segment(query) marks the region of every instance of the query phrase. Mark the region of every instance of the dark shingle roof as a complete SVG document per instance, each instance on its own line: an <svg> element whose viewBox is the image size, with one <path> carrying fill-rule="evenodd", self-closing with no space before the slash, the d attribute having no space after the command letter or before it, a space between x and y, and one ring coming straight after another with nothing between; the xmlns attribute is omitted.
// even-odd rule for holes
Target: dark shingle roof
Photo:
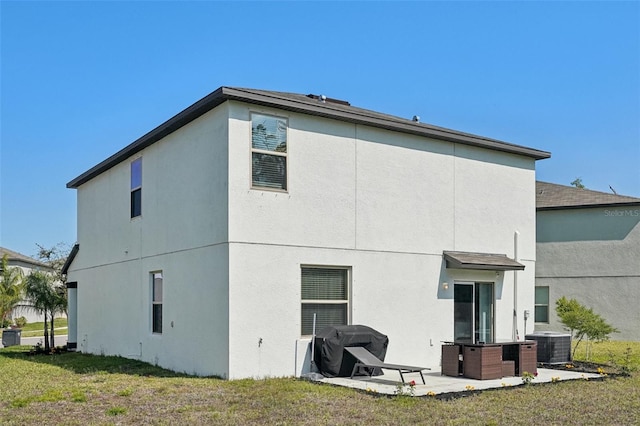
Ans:
<svg viewBox="0 0 640 426"><path fill-rule="evenodd" d="M569 209L574 208L602 207L625 206L631 206L640 205L640 198L612 194L569 186L537 181L536 184L536 204L537 210Z"/></svg>
<svg viewBox="0 0 640 426"><path fill-rule="evenodd" d="M380 128L500 151L522 155L538 160L551 157L548 152L431 125L351 106L348 102L334 100L329 98L324 102L317 96L242 88L232 88L223 86L187 108L118 152L66 184L68 188L76 188L192 121L224 102L232 100L291 111Z"/></svg>
<svg viewBox="0 0 640 426"><path fill-rule="evenodd" d="M443 253L448 268L467 269L486 270L525 270L525 265L507 257L506 254L483 253L471 252L445 251Z"/></svg>
<svg viewBox="0 0 640 426"><path fill-rule="evenodd" d="M37 260L30 257L14 251L7 249L3 247L0 247L0 259L6 254L9 261L19 262L35 266L49 269L49 266Z"/></svg>

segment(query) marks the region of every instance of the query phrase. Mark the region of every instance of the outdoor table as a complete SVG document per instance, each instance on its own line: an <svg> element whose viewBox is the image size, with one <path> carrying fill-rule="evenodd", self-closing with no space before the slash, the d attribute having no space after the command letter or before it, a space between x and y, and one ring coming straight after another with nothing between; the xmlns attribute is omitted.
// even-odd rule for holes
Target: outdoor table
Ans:
<svg viewBox="0 0 640 426"><path fill-rule="evenodd" d="M492 379L497 379L507 376L521 376L525 371L535 375L537 371L537 341L506 341L505 342L483 343L443 342L442 349L442 365L441 374L449 376L462 376L479 380Z"/></svg>

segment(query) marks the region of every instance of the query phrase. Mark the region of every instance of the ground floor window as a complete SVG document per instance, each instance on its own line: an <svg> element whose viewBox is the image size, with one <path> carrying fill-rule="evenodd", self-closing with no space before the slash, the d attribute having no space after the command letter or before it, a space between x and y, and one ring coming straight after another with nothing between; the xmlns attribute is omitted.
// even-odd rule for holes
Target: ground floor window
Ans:
<svg viewBox="0 0 640 426"><path fill-rule="evenodd" d="M454 286L454 340L457 342L472 343L494 343L494 283L478 282L472 282L470 283L456 283Z"/></svg>
<svg viewBox="0 0 640 426"><path fill-rule="evenodd" d="M549 286L536 286L535 289L535 304L534 319L536 323L549 323Z"/></svg>
<svg viewBox="0 0 640 426"><path fill-rule="evenodd" d="M316 318L316 332L327 326L344 325L349 324L349 268L309 267L302 267L301 274L301 304L302 320L301 335L312 335L314 313Z"/></svg>
<svg viewBox="0 0 640 426"><path fill-rule="evenodd" d="M161 272L155 272L151 274L152 276L152 332L158 334L162 334L162 319L163 297L163 277Z"/></svg>

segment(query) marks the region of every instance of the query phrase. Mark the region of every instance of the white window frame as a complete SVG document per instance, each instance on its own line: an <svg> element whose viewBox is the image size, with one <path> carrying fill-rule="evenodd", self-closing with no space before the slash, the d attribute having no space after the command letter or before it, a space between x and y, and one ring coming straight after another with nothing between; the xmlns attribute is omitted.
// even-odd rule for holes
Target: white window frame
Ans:
<svg viewBox="0 0 640 426"><path fill-rule="evenodd" d="M305 264L300 266L300 287L301 291L300 298L300 314L299 318L301 319L300 330L302 336L305 337L311 336L311 334L302 334L302 305L307 304L323 304L330 305L328 304L342 305L346 304L346 323L347 325L351 324L351 310L352 288L352 268L349 266L339 266L319 265ZM346 271L346 291L347 299L335 299L331 300L323 299L302 299L302 271L305 269L319 269L342 270Z"/></svg>
<svg viewBox="0 0 640 426"><path fill-rule="evenodd" d="M256 190L263 190L288 193L289 188L289 135L289 119L288 117L276 115L268 112L256 111L251 111L249 119L250 129L250 188ZM284 152L261 149L253 147L253 122L254 116L262 116L285 121L286 129L285 137L286 139L286 151ZM281 188L269 186L264 186L254 183L253 174L254 169L253 160L254 153L270 155L285 158L285 180L284 182L285 188Z"/></svg>
<svg viewBox="0 0 640 426"><path fill-rule="evenodd" d="M549 324L550 322L550 291L549 286L535 286L534 292L534 323L543 324ZM538 288L546 288L547 292L547 302L548 303L544 304L535 303L535 296ZM547 320L545 321L538 321L536 315L536 310L535 308L540 307L541 307L544 306L547 308Z"/></svg>
<svg viewBox="0 0 640 426"><path fill-rule="evenodd" d="M150 279L150 299L151 303L150 314L150 322L151 334L159 336L163 334L164 324L164 292L165 294L164 276L162 271L154 271L149 273ZM155 300L155 283L156 275L160 275L161 283L161 289L160 300ZM161 309L160 317L160 331L156 331L155 322L155 306L157 306L159 305Z"/></svg>

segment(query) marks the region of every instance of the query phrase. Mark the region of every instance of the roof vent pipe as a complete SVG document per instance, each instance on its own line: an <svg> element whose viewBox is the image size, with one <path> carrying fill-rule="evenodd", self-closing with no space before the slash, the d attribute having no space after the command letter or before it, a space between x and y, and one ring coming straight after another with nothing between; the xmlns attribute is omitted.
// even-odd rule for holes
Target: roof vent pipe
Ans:
<svg viewBox="0 0 640 426"><path fill-rule="evenodd" d="M412 119L412 121L417 123L420 122L420 116L416 115L414 115Z"/></svg>
<svg viewBox="0 0 640 426"><path fill-rule="evenodd" d="M327 98L325 95L320 95L320 97L319 98L322 103L325 103Z"/></svg>

